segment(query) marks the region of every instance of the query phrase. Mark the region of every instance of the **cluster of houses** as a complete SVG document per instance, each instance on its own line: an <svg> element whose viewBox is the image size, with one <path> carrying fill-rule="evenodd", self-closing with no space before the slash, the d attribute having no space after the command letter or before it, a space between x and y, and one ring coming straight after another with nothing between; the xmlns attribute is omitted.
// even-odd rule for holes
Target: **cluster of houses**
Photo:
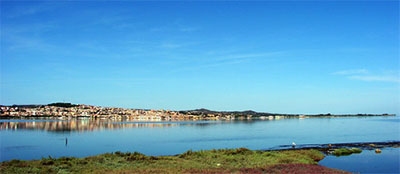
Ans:
<svg viewBox="0 0 400 174"><path fill-rule="evenodd" d="M132 109L109 107L94 106L81 104L82 105L75 105L68 103L54 103L47 105L26 105L0 106L0 118L35 117L51 117L60 119L83 118L106 119L129 121L153 121L170 120L174 121L191 120L249 120L253 119L274 120L285 118L297 118L302 119L310 117L329 117L370 116L395 116L395 114L355 114L335 115L329 114L305 115L291 114L293 115L283 114L261 113L249 110L240 112L236 111L213 111L205 109L200 109L185 111L156 110L144 109Z"/></svg>
<svg viewBox="0 0 400 174"><path fill-rule="evenodd" d="M193 120L206 119L210 120L227 119L233 119L232 115L204 114L200 115L196 114L185 113L177 111L161 110L130 109L109 107L103 107L87 105L76 105L69 107L54 106L44 105L38 105L34 106L0 106L0 117L57 117L61 119L76 118L90 118L101 119L136 120L147 120L151 121L164 120Z"/></svg>

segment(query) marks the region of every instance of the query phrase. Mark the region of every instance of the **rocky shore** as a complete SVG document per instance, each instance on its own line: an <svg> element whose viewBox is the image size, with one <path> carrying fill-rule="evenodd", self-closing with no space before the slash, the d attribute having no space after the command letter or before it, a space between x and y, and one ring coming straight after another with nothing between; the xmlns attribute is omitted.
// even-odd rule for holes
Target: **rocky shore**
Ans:
<svg viewBox="0 0 400 174"><path fill-rule="evenodd" d="M295 149L297 150L301 149L302 150L313 149L318 150L325 153L325 154L329 154L331 153L333 149L346 148L358 148L364 150L374 150L389 147L400 148L400 141L389 141L385 142L363 142L343 143L322 144L307 144L292 146L294 145L284 145L276 147L269 149L265 149L265 151L274 151L278 150L279 151L291 150Z"/></svg>

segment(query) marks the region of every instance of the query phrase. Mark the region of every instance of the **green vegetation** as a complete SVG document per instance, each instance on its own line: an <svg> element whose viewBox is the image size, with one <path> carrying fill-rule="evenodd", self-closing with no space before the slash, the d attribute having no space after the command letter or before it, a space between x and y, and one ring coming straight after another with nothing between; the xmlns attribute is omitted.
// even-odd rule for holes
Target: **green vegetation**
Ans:
<svg viewBox="0 0 400 174"><path fill-rule="evenodd" d="M200 151L188 151L182 154L174 156L149 156L136 152L121 152L109 153L83 158L63 157L56 159L50 157L31 161L14 160L0 163L0 173L215 173L213 172L222 173L244 173L255 170L260 171L274 171L277 169L271 170L275 166L282 167L282 164L293 165L301 164L302 165L317 166L318 161L322 160L324 156L320 151L314 150L297 150L275 151L254 151L244 148L237 149L227 149Z"/></svg>
<svg viewBox="0 0 400 174"><path fill-rule="evenodd" d="M67 108L79 106L80 105L70 104L72 103L68 103L56 102L58 103L52 103L47 105L49 106L62 107Z"/></svg>
<svg viewBox="0 0 400 174"><path fill-rule="evenodd" d="M338 156L343 156L350 155L354 153L361 153L362 151L361 149L357 148L339 148L341 149L336 149L333 151L333 155Z"/></svg>

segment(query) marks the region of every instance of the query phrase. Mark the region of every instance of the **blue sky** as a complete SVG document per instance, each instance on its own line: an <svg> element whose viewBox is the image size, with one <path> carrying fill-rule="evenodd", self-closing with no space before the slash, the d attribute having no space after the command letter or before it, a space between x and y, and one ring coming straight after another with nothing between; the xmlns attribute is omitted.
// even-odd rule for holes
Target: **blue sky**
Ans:
<svg viewBox="0 0 400 174"><path fill-rule="evenodd" d="M67 102L106 106L179 110L206 108L214 110L250 110L280 113L400 113L399 16L399 1L319 2L146 2L65 2L23 2L1 1L1 93L0 104L45 104L53 102Z"/></svg>

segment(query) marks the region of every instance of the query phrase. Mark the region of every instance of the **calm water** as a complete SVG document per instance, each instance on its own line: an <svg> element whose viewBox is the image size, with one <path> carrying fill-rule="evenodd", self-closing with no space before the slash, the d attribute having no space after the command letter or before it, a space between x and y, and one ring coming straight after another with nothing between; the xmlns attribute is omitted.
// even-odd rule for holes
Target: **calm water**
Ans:
<svg viewBox="0 0 400 174"><path fill-rule="evenodd" d="M149 155L172 155L191 150L222 148L233 148L244 147L255 150L276 148L283 145L289 145L294 142L299 145L334 143L359 142L400 141L400 117L350 117L348 118L318 118L241 121L200 121L178 122L121 122L101 120L0 120L0 161L15 159L38 159L49 156L54 157L68 156L83 157L107 152L124 151L137 151Z"/></svg>
<svg viewBox="0 0 400 174"><path fill-rule="evenodd" d="M377 154L374 150L363 150L363 152L359 154L353 154L349 156L343 156L339 157L333 156L328 156L323 159L319 164L327 167L340 169L354 173L400 173L400 148L384 148L381 153Z"/></svg>

